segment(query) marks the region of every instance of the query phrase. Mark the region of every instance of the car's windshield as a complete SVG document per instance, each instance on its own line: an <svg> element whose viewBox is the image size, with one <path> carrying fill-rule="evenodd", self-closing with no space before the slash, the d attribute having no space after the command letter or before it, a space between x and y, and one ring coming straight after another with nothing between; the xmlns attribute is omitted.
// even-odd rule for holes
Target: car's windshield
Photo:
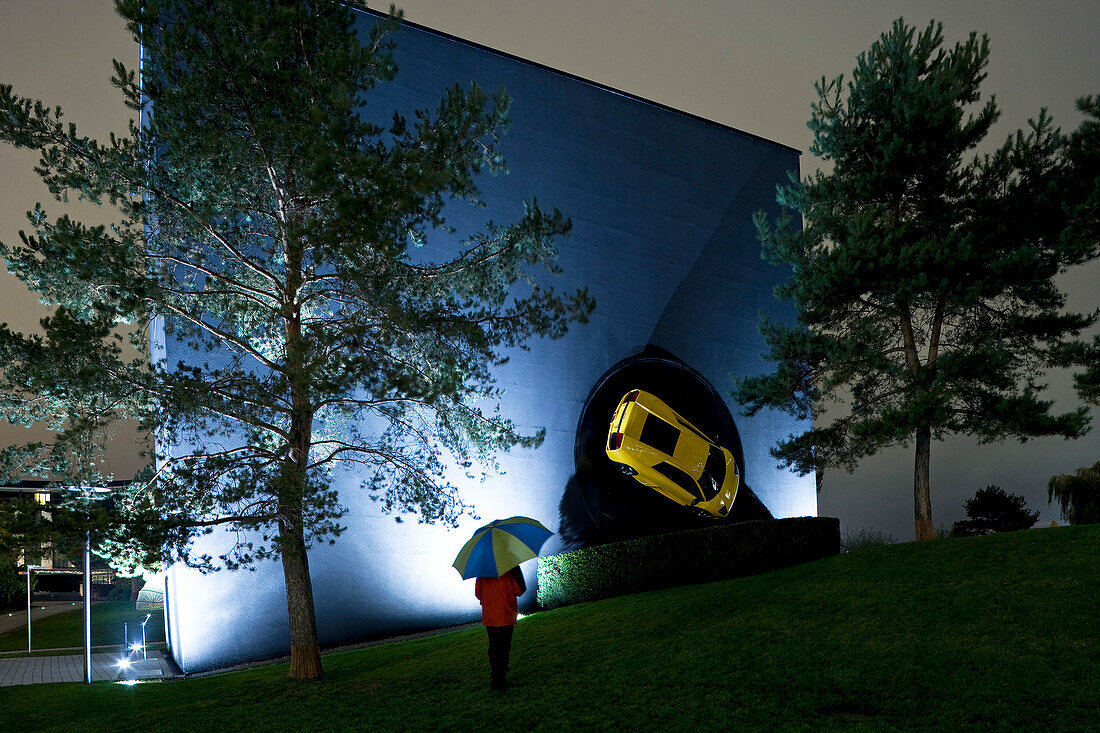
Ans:
<svg viewBox="0 0 1100 733"><path fill-rule="evenodd" d="M654 465L654 469L673 481L681 488L690 494L697 500L701 498L699 487L692 477L684 471L678 467L666 462L662 462Z"/></svg>
<svg viewBox="0 0 1100 733"><path fill-rule="evenodd" d="M724 455L718 448L711 446L708 454L707 461L699 482L705 499L708 501L718 494L725 479L726 468Z"/></svg>

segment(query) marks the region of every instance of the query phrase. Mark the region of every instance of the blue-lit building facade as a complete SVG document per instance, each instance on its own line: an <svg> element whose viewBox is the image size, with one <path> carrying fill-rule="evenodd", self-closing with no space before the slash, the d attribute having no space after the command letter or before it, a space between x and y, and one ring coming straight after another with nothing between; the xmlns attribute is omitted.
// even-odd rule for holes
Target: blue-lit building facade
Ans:
<svg viewBox="0 0 1100 733"><path fill-rule="evenodd" d="M361 475L336 472L347 529L334 544L312 548L310 562L321 645L474 621L480 612L470 581L462 581L450 561L475 528L492 519L520 514L536 518L558 533L542 550L547 554L653 531L686 527L700 521L630 479L611 478L601 460L609 414L626 388L653 390L696 424L717 434L738 459L744 492L731 519L817 515L814 480L779 468L767 450L779 439L807 425L773 412L744 419L729 396L732 376L766 371L758 314L789 321L794 313L774 299L772 289L785 272L762 261L751 215L761 209L776 213L775 189L800 162L793 149L420 27L405 23L396 34L398 78L372 92L373 115L433 105L448 86L475 81L488 91L503 86L511 97L510 124L501 145L510 173L479 181L488 209L450 214L460 230L471 231L483 220L512 221L521 217L525 199L562 210L573 222L572 236L560 242L560 272L552 282L561 292L587 286L597 305L589 324L575 325L564 339L533 341L497 370L502 412L526 432L546 428L542 446L500 456L503 473L482 481L452 477L481 517L455 528L396 521L359 489ZM281 564L261 563L255 571L200 573L177 564L167 571L166 619L171 653L183 671L190 672L286 654L289 634ZM215 557L236 540L230 533L215 533L197 541ZM523 602L534 603L534 562L524 565L529 590ZM168 342L165 357L174 364L182 347Z"/></svg>

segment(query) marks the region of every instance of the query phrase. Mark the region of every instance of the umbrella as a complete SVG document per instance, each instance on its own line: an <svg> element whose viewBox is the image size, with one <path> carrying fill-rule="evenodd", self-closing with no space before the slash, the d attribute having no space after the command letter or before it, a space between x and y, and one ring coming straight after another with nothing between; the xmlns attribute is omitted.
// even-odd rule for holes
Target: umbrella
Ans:
<svg viewBox="0 0 1100 733"><path fill-rule="evenodd" d="M163 608L164 604L164 586L165 576L162 574L156 574L148 577L144 586L139 592L136 602L136 610L141 611L159 610Z"/></svg>
<svg viewBox="0 0 1100 733"><path fill-rule="evenodd" d="M478 529L460 551L453 564L464 579L475 577L500 577L521 563L537 556L542 545L553 533L536 520L520 516L496 520Z"/></svg>

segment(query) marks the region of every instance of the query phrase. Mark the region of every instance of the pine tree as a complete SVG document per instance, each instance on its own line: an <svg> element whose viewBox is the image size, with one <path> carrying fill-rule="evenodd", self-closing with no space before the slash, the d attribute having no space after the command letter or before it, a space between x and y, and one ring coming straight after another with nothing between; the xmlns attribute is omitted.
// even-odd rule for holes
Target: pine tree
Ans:
<svg viewBox="0 0 1100 733"><path fill-rule="evenodd" d="M1066 238L1089 240L1100 239L1100 96L1092 95L1077 99L1077 108L1087 117L1066 141L1066 153L1069 169L1061 188L1070 222L1065 233ZM1080 397L1087 403L1100 406L1100 335L1096 335L1089 345L1071 344L1064 352L1066 364L1084 364L1084 370L1074 375L1074 383Z"/></svg>
<svg viewBox="0 0 1100 733"><path fill-rule="evenodd" d="M525 434L490 408L498 394L492 368L532 336L559 337L572 322L585 321L594 304L584 290L563 297L545 284L568 220L531 202L521 220L460 236L449 229L444 206L453 201L479 204L478 175L504 170L496 144L507 117L508 96L476 87L446 89L436 108L380 117L370 91L396 76L390 32L400 17L395 13L361 38L355 31L358 12L342 2L293 0L117 0L116 8L144 49L139 73L116 60L113 81L142 121L104 144L82 137L54 110L0 86L0 140L41 152L40 174L59 199L70 194L117 207L121 217L112 228L91 227L35 209L22 246L2 249L10 269L58 309L40 337L2 331L8 411L26 422L44 419L53 408L84 416L59 426L59 441L97 435L117 415L137 416L157 440L157 466L114 502L113 544L116 555L152 564L166 556L204 569L235 568L278 556L284 569L290 626L291 676L315 678L322 674L306 550L339 534L343 509L328 477L334 464L354 462L371 478L365 484L388 511L418 514L421 522L453 522L469 508L443 474L449 462L492 470L497 451L539 445L543 433ZM143 358L127 360L118 346L118 324L162 323L166 338L187 354L174 364L134 337ZM242 530L251 538L218 557L192 555L190 540L217 527ZM9 452L9 459L44 471L59 459L46 444Z"/></svg>
<svg viewBox="0 0 1100 733"><path fill-rule="evenodd" d="M835 465L852 471L859 459L891 445L915 445L914 498L916 539L933 539L929 471L932 440L963 433L987 441L1047 435L1080 436L1089 426L1085 409L1055 415L1041 395L1041 379L1057 353L1096 317L1063 312L1065 300L1053 278L1096 254L1096 237L1062 237L1066 222L1058 185L1065 181L1064 140L1044 113L989 156L972 154L999 116L993 100L979 102L989 54L988 39L973 34L964 42L945 49L941 24L933 23L919 33L900 19L858 59L851 80L820 80L809 126L815 135L811 152L834 166L779 190L778 202L803 216L803 228L795 227L789 214L771 224L761 212L755 219L766 259L794 266L790 280L776 289L777 296L793 301L800 315L797 327L762 322L775 372L739 380L735 393L750 415L768 406L814 420L813 429L780 442L772 453L802 474Z"/></svg>
<svg viewBox="0 0 1100 733"><path fill-rule="evenodd" d="M1016 494L1009 494L998 486L990 485L985 488L977 490L974 497L965 501L964 506L968 519L954 523L952 534L956 536L969 536L1023 530L1033 526L1039 515L1039 511L1028 509L1024 497Z"/></svg>

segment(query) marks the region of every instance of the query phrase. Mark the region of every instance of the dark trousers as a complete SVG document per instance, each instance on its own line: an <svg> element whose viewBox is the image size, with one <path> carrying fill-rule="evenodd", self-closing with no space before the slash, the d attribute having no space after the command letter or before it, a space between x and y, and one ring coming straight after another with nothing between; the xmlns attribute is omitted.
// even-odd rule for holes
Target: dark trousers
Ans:
<svg viewBox="0 0 1100 733"><path fill-rule="evenodd" d="M495 689L505 688L506 684L506 679L509 663L511 643L514 626L485 626L488 636L488 652L491 674L491 686Z"/></svg>

